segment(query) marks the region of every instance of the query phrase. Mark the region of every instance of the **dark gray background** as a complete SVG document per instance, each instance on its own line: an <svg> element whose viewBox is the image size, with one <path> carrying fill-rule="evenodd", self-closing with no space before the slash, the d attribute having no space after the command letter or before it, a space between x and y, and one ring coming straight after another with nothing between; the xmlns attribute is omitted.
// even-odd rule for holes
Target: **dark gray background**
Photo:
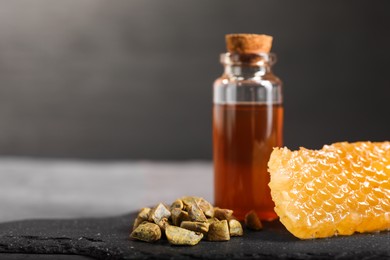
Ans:
<svg viewBox="0 0 390 260"><path fill-rule="evenodd" d="M319 148L324 144L337 141L378 140L389 139L390 121L390 82L389 78L390 60L390 1L315 1L311 0L261 1L138 0L128 1L80 0L55 1L49 0L0 1L0 155L86 158L129 159L212 159L211 120L212 83L222 72L218 54L224 51L224 35L229 32L266 33L274 36L274 50L279 59L273 70L285 83L285 144L293 149L298 147Z"/></svg>

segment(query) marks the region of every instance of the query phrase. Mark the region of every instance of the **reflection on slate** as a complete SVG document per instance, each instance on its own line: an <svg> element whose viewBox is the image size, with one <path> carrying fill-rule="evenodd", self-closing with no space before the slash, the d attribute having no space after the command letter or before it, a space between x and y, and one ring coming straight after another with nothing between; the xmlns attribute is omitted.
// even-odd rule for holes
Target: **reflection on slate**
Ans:
<svg viewBox="0 0 390 260"><path fill-rule="evenodd" d="M32 220L4 223L0 225L0 253L35 253L58 254L76 254L90 256L99 259L149 259L153 258L166 259L215 259L219 258L240 259L244 258L281 259L361 259L367 257L371 259L390 258L390 233L386 232L367 234L356 234L351 236L312 240L300 240L294 237L277 221L265 224L264 230L260 232L246 231L244 236L232 238L229 242L214 242L202 241L194 247L186 247L170 246L166 240L161 240L153 244L128 240L129 231L136 214L108 218L61 220Z"/></svg>

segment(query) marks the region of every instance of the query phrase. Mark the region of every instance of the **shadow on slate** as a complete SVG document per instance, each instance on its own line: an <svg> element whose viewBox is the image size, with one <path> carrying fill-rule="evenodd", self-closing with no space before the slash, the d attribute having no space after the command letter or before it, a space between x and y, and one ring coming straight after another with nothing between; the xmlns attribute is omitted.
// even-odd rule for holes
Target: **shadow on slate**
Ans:
<svg viewBox="0 0 390 260"><path fill-rule="evenodd" d="M74 254L88 256L98 259L225 259L261 258L265 259L390 259L390 232L363 234L357 234L350 236L311 240L300 240L291 235L279 221L265 223L263 231L257 232L245 230L245 235L241 237L235 237L227 242L214 242L202 241L194 247L171 246L165 239L152 244L127 239L136 213L117 217L63 220L29 220L4 223L0 224L0 253L68 254Z"/></svg>

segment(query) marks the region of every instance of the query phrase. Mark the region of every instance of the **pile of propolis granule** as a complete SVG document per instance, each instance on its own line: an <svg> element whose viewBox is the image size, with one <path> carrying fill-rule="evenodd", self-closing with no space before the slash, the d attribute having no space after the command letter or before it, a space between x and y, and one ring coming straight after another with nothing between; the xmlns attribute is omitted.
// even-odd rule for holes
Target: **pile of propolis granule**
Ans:
<svg viewBox="0 0 390 260"><path fill-rule="evenodd" d="M233 217L233 210L213 207L209 202L202 198L193 196L186 196L176 200L169 206L160 203L153 208L145 208L141 209L133 225L133 230L130 235L130 238L147 242L154 242L161 239L163 233L171 245L195 245L203 239L211 241L228 241L232 236L243 236L243 229L241 223ZM245 222L246 227L255 230L262 230L262 225L255 212L251 211L246 215Z"/></svg>
<svg viewBox="0 0 390 260"><path fill-rule="evenodd" d="M352 143L343 142L330 145L326 145L320 150L310 150L302 148L298 151L291 151L286 148L275 148L271 155L268 165L271 176L270 186L271 194L276 206L275 210L281 221L292 234L301 239L328 237L335 235L350 235L356 232L369 232L390 230L390 142L360 142Z"/></svg>

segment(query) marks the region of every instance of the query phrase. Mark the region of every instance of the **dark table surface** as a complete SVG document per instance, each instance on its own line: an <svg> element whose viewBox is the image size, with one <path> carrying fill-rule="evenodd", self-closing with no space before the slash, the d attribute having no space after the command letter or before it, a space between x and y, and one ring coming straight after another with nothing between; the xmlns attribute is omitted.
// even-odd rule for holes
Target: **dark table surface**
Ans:
<svg viewBox="0 0 390 260"><path fill-rule="evenodd" d="M128 239L131 225L137 213L133 213L120 216L107 218L91 218L64 220L32 220L12 222L0 224L0 253L69 254L83 255L99 259L250 259L254 258L269 259L390 259L390 232L385 232L365 234L357 234L350 236L342 236L323 239L305 240L299 240L289 233L279 221L265 222L263 231L257 231L245 230L244 237L234 237L228 242L217 242L201 241L197 246L189 247L171 246L166 240L162 239L155 243L147 243Z"/></svg>
<svg viewBox="0 0 390 260"><path fill-rule="evenodd" d="M128 240L129 231L137 209L163 202L169 203L184 194L201 196L212 201L212 164L208 162L160 163L146 162L96 162L35 160L2 158L0 162L0 259L85 259L89 256L98 259L145 259L149 258L184 259L230 258L297 259L390 259L390 232L363 234L356 234L352 236L302 241L294 237L278 222L266 223L263 231L259 232L246 231L244 237L232 239L228 242L215 243L204 241L193 247L179 247L171 246L165 240L152 244Z"/></svg>

